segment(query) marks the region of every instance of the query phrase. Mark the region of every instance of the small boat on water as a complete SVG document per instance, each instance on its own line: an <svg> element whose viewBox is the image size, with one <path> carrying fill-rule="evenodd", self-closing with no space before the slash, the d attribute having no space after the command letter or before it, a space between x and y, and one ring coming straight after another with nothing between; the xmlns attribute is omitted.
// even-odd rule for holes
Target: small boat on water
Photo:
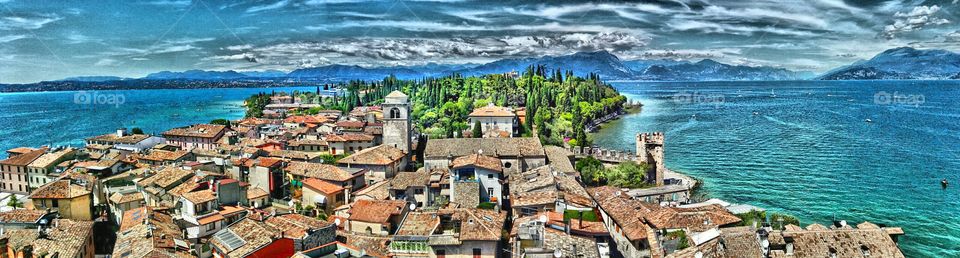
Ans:
<svg viewBox="0 0 960 258"><path fill-rule="evenodd" d="M943 188L947 188L948 184L948 181L945 179L944 178L941 182L942 189Z"/></svg>
<svg viewBox="0 0 960 258"><path fill-rule="evenodd" d="M754 114L755 116L760 114L758 113L760 112L753 112L753 116Z"/></svg>
<svg viewBox="0 0 960 258"><path fill-rule="evenodd" d="M868 123L872 123L873 121L870 119L868 118L864 120L866 121L864 122Z"/></svg>

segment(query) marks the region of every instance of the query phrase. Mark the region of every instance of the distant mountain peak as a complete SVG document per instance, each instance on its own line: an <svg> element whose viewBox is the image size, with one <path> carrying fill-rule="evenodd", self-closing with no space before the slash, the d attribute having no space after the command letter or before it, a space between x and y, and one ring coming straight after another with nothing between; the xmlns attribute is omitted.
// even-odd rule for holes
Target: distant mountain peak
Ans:
<svg viewBox="0 0 960 258"><path fill-rule="evenodd" d="M818 78L826 80L859 80L882 79L946 79L960 72L960 54L940 49L918 49L910 47L898 47L886 50L865 61L859 61L849 65L829 71Z"/></svg>

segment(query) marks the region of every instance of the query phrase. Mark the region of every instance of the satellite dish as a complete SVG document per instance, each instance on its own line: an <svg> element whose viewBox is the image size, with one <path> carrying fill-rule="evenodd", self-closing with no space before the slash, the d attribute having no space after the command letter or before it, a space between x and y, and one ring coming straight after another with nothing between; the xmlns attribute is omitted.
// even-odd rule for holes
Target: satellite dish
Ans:
<svg viewBox="0 0 960 258"><path fill-rule="evenodd" d="M409 205L409 209L412 211L416 209L417 207L415 203L410 203Z"/></svg>
<svg viewBox="0 0 960 258"><path fill-rule="evenodd" d="M694 257L697 258L703 258L703 253L698 251L699 252L696 252Z"/></svg>
<svg viewBox="0 0 960 258"><path fill-rule="evenodd" d="M338 226L342 223L341 222L340 218L335 218L334 222L336 226L340 227Z"/></svg>
<svg viewBox="0 0 960 258"><path fill-rule="evenodd" d="M538 219L541 223L546 223L547 221L547 216L545 215L540 215Z"/></svg>
<svg viewBox="0 0 960 258"><path fill-rule="evenodd" d="M555 250L553 254L554 257L558 258L562 257L562 251L558 249L559 250Z"/></svg>

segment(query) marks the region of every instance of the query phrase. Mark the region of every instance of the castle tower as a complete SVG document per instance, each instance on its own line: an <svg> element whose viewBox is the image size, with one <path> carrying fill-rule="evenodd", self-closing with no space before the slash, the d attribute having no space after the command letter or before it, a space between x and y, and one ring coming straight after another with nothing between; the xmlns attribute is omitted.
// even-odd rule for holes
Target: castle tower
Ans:
<svg viewBox="0 0 960 258"><path fill-rule="evenodd" d="M642 163L646 163L651 165L651 171L648 171L648 178L655 180L654 183L658 186L663 184L665 168L664 159L663 142L664 144L664 136L662 132L654 132L652 133L639 133L636 137L636 146L637 162Z"/></svg>
<svg viewBox="0 0 960 258"><path fill-rule="evenodd" d="M408 96L399 91L393 91L385 97L385 101L382 105L382 109L384 113L383 138L383 144L396 147L409 154L411 151L411 138L410 134L411 130L410 116L410 106Z"/></svg>

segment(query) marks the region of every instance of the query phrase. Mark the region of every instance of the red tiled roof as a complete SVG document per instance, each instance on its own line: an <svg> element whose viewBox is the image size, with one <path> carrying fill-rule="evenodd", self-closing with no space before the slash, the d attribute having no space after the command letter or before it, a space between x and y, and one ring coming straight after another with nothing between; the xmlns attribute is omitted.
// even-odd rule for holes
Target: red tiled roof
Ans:
<svg viewBox="0 0 960 258"><path fill-rule="evenodd" d="M308 178L303 181L303 185L314 190L319 191L326 194L332 194L343 191L344 189L343 187L315 178Z"/></svg>
<svg viewBox="0 0 960 258"><path fill-rule="evenodd" d="M392 146L384 145L379 145L374 147L363 149L351 155L338 160L337 163L348 164L382 165L387 165L395 163L401 160L405 155L402 150L399 149Z"/></svg>
<svg viewBox="0 0 960 258"><path fill-rule="evenodd" d="M364 127L366 123L362 121L352 121L346 120L344 121L340 121L335 124L339 127L354 128L360 128Z"/></svg>
<svg viewBox="0 0 960 258"><path fill-rule="evenodd" d="M474 109L475 110L468 115L471 117L512 117L516 115L507 108L497 106L490 104L490 105Z"/></svg>
<svg viewBox="0 0 960 258"><path fill-rule="evenodd" d="M226 126L222 125L202 124L198 124L187 127L175 128L162 133L162 135L167 136L193 137L202 138L214 138L222 133L226 128Z"/></svg>
<svg viewBox="0 0 960 258"><path fill-rule="evenodd" d="M500 160L496 158L479 154L470 154L472 155L462 156L454 159L450 166L453 168L458 168L470 165L477 167L491 170L496 171L502 171L502 164Z"/></svg>
<svg viewBox="0 0 960 258"><path fill-rule="evenodd" d="M0 161L0 164L6 165L17 166L26 166L38 158L46 152L47 148L43 147L44 148L34 150L26 153L17 155L13 157Z"/></svg>
<svg viewBox="0 0 960 258"><path fill-rule="evenodd" d="M372 141L374 138L374 136L366 134L356 133L347 133L343 134L330 134L326 136L324 140L328 142L338 142L359 141Z"/></svg>
<svg viewBox="0 0 960 258"><path fill-rule="evenodd" d="M70 180L58 180L42 186L34 191L30 196L31 199L65 199L74 198L91 193L85 187L71 183Z"/></svg>
<svg viewBox="0 0 960 258"><path fill-rule="evenodd" d="M350 220L374 223L387 223L392 215L399 215L403 210L406 203L405 201L397 200L359 200L354 203L349 212L350 216L349 217Z"/></svg>

